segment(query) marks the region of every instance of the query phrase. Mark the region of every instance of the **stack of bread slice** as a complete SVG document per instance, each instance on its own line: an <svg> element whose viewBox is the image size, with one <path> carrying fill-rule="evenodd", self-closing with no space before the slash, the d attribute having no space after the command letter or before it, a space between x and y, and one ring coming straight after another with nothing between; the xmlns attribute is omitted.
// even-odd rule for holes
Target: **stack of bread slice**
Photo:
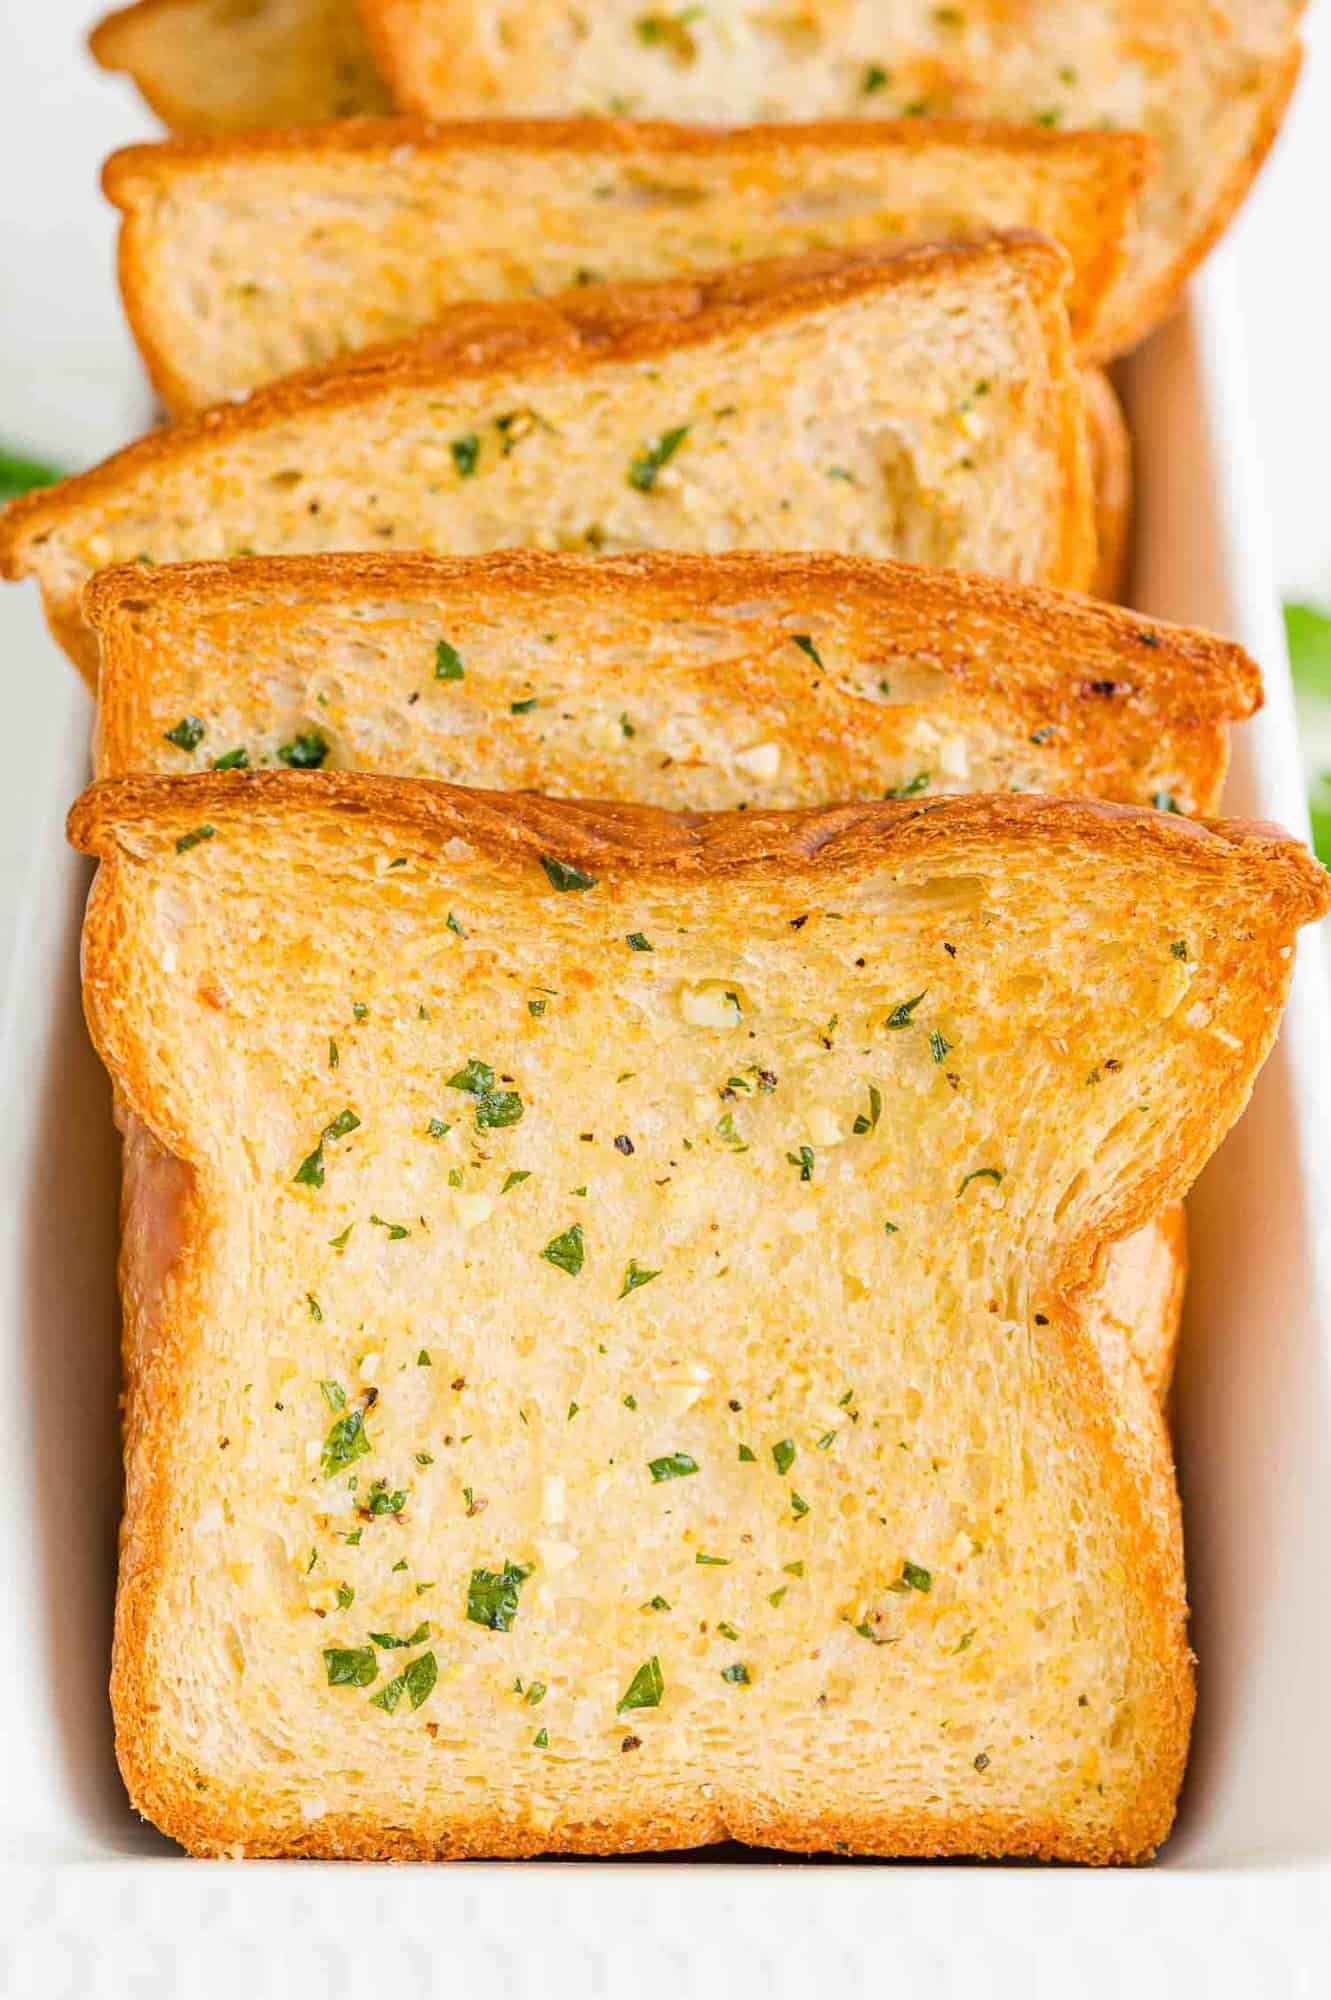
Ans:
<svg viewBox="0 0 1331 2000"><path fill-rule="evenodd" d="M1130 517L1130 448L1106 364L1157 321L1256 169L1296 70L1295 8L1190 6L1110 32L1083 6L804 10L481 9L464 0L272 0L239 16L188 0L140 0L94 37L186 138L114 157L125 306L170 424L0 516L0 566L39 579L52 629L97 696L94 785L71 813L71 838L100 862L84 932L84 1001L125 1134L126 1501L112 1692L121 1765L135 1805L196 1854L412 1857L665 1850L731 1838L794 1851L1140 1860L1169 1833L1194 1704L1180 1522L1165 1407L1187 1263L1180 1200L1245 1103L1277 1027L1299 927L1331 907L1325 873L1279 829L1217 819L1231 730L1260 703L1258 669L1235 644L1115 608Z"/></svg>

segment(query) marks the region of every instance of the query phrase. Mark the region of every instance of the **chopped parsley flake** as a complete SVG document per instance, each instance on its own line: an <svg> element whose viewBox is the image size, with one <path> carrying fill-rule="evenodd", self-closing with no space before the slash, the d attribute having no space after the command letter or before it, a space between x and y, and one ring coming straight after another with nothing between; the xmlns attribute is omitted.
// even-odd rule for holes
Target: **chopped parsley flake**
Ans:
<svg viewBox="0 0 1331 2000"><path fill-rule="evenodd" d="M193 751L202 740L205 734L205 726L201 719L192 714L186 714L170 729L164 732L164 739L185 752Z"/></svg>
<svg viewBox="0 0 1331 2000"><path fill-rule="evenodd" d="M656 1708L660 1706L664 1689L664 1682L659 1660L656 1656L651 1656L635 1673L625 1693L616 1705L616 1713L639 1709Z"/></svg>
<svg viewBox="0 0 1331 2000"><path fill-rule="evenodd" d="M888 1029L895 1030L905 1029L910 1025L913 1014L927 993L927 988L911 998L900 1002L892 1009L887 1018L885 1024Z"/></svg>
<svg viewBox="0 0 1331 2000"><path fill-rule="evenodd" d="M951 1050L952 1046L939 1030L932 1030L929 1035L929 1042L932 1058L935 1064L940 1064Z"/></svg>
<svg viewBox="0 0 1331 2000"><path fill-rule="evenodd" d="M740 1662L735 1662L721 1669L721 1677L726 1683L745 1685L751 1685L751 1676L747 1664Z"/></svg>
<svg viewBox="0 0 1331 2000"><path fill-rule="evenodd" d="M368 1454L370 1445L364 1429L363 1413L359 1410L352 1410L338 1418L329 1430L320 1454L320 1468L324 1478L331 1477L358 1459Z"/></svg>
<svg viewBox="0 0 1331 2000"><path fill-rule="evenodd" d="M886 87L890 80L890 72L879 64L873 63L866 66L862 74L861 89L864 95L873 95Z"/></svg>
<svg viewBox="0 0 1331 2000"><path fill-rule="evenodd" d="M641 1608L645 1611L649 1610L657 1612L668 1611L672 1608L668 1601L660 1594L656 1594Z"/></svg>
<svg viewBox="0 0 1331 2000"><path fill-rule="evenodd" d="M396 1636L385 1632L371 1632L367 1635L371 1643L382 1650L403 1649L419 1644L431 1636L431 1627L428 1620L422 1622L409 1637Z"/></svg>
<svg viewBox="0 0 1331 2000"><path fill-rule="evenodd" d="M686 438L690 427L686 425L670 429L662 433L631 462L628 475L628 484L638 492L649 493L655 487L660 470L671 460Z"/></svg>
<svg viewBox="0 0 1331 2000"><path fill-rule="evenodd" d="M806 1183L812 1181L814 1173L815 1157L813 1149L808 1144L802 1144L797 1153L787 1153L786 1158L788 1163L798 1168L800 1181Z"/></svg>
<svg viewBox="0 0 1331 2000"><path fill-rule="evenodd" d="M223 771L235 769L249 769L249 759L248 750L242 746L234 749L213 760L211 767L214 771Z"/></svg>
<svg viewBox="0 0 1331 2000"><path fill-rule="evenodd" d="M501 1194L505 1194L531 1176L531 1170L513 1170L507 1174L501 1188Z"/></svg>
<svg viewBox="0 0 1331 2000"><path fill-rule="evenodd" d="M468 433L451 440L450 450L455 466L460 477L467 478L474 476L477 469L480 452L480 439L475 433Z"/></svg>
<svg viewBox="0 0 1331 2000"><path fill-rule="evenodd" d="M178 837L175 844L177 853L185 853L200 843L213 839L216 835L216 829L210 824L204 824Z"/></svg>
<svg viewBox="0 0 1331 2000"><path fill-rule="evenodd" d="M533 1740L533 1747L542 1748L548 1747L549 1741L548 1730L542 1727L536 1734Z"/></svg>
<svg viewBox="0 0 1331 2000"><path fill-rule="evenodd" d="M852 1128L855 1135L860 1136L873 1131L877 1126L881 1114L882 1102L881 1094L875 1085L870 1084L868 1088L869 1109L867 1114L861 1113L856 1116Z"/></svg>
<svg viewBox="0 0 1331 2000"><path fill-rule="evenodd" d="M972 1182L980 1179L992 1181L996 1186L1003 1181L1003 1171L995 1167L987 1166L970 1171L959 1184L956 1198L960 1199Z"/></svg>
<svg viewBox="0 0 1331 2000"><path fill-rule="evenodd" d="M661 1274L659 1270L649 1270L638 1266L636 1260L631 1259L626 1269L619 1299L625 1298L633 1291L648 1283Z"/></svg>
<svg viewBox="0 0 1331 2000"><path fill-rule="evenodd" d="M511 1630L519 1609L519 1594L521 1585L531 1573L529 1567L515 1564L506 1559L501 1570L494 1573L483 1568L473 1571L468 1590L466 1614L468 1620L492 1630L507 1632Z"/></svg>
<svg viewBox="0 0 1331 2000"><path fill-rule="evenodd" d="M346 1685L364 1687L372 1683L378 1675L378 1663L372 1647L345 1649L328 1647L323 1653L328 1686Z"/></svg>
<svg viewBox="0 0 1331 2000"><path fill-rule="evenodd" d="M293 769L316 769L323 764L328 754L329 746L322 733L316 730L301 731L278 748L277 755L284 764Z"/></svg>
<svg viewBox="0 0 1331 2000"><path fill-rule="evenodd" d="M792 643L803 652L821 669L824 665L817 647L810 634L792 634Z"/></svg>
<svg viewBox="0 0 1331 2000"><path fill-rule="evenodd" d="M464 677L464 668L461 656L454 646L446 639L440 639L437 643L434 676L437 681L461 681Z"/></svg>
<svg viewBox="0 0 1331 2000"><path fill-rule="evenodd" d="M315 1149L302 1161L293 1178L295 1183L322 1189L325 1180L324 1161L324 1148L327 1143L342 1138L358 1128L361 1122L356 1114L348 1108L339 1113L323 1130Z"/></svg>
<svg viewBox="0 0 1331 2000"><path fill-rule="evenodd" d="M572 1276L578 1275L582 1270L585 1258L585 1249L581 1223L576 1223L568 1229L551 1239L541 1253L541 1257Z"/></svg>
<svg viewBox="0 0 1331 2000"><path fill-rule="evenodd" d="M772 1456L778 1474L784 1476L790 1469L797 1455L797 1447L792 1439L784 1438L772 1447Z"/></svg>
<svg viewBox="0 0 1331 2000"><path fill-rule="evenodd" d="M650 952L654 950L653 946L643 933L639 932L627 934L625 941L631 950L639 952Z"/></svg>
<svg viewBox="0 0 1331 2000"><path fill-rule="evenodd" d="M898 786L888 789L884 794L884 798L890 800L906 799L917 795L926 789L930 781L930 772L919 772L911 779Z"/></svg>
<svg viewBox="0 0 1331 2000"><path fill-rule="evenodd" d="M748 1463L756 1463L756 1455L747 1444L740 1443L738 1450L738 1461Z"/></svg>
<svg viewBox="0 0 1331 2000"><path fill-rule="evenodd" d="M596 879L574 866L552 856L542 855L541 864L552 886L559 891L581 891L596 886Z"/></svg>
<svg viewBox="0 0 1331 2000"><path fill-rule="evenodd" d="M810 1512L809 1505L798 1492L792 1491L790 1495L792 1513L798 1518L805 1516Z"/></svg>
<svg viewBox="0 0 1331 2000"><path fill-rule="evenodd" d="M675 1452L648 1462L653 1483L660 1483L695 1474L700 1470L696 1461L687 1452Z"/></svg>
<svg viewBox="0 0 1331 2000"><path fill-rule="evenodd" d="M346 1405L346 1395L340 1384L334 1381L320 1380L319 1387L328 1407L335 1412L343 1410Z"/></svg>
<svg viewBox="0 0 1331 2000"><path fill-rule="evenodd" d="M448 1079L448 1087L470 1094L474 1101L477 1128L483 1130L512 1126L522 1119L524 1107L520 1096L516 1091L496 1089L495 1072L491 1066L475 1058L470 1058L465 1066Z"/></svg>
<svg viewBox="0 0 1331 2000"><path fill-rule="evenodd" d="M695 1555L695 1566L731 1566L732 1559L722 1558L699 1551Z"/></svg>

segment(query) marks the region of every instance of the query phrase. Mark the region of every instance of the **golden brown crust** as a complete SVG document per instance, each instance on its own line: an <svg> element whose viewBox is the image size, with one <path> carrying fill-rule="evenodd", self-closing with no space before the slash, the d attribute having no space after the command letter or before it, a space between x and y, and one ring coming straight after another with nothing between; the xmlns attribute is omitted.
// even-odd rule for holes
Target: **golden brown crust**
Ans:
<svg viewBox="0 0 1331 2000"><path fill-rule="evenodd" d="M532 865L545 852L610 878L664 873L679 884L735 876L767 881L857 871L936 852L952 868L1041 845L1047 852L1075 850L1079 866L1114 860L1150 874L1181 864L1216 898L1240 897L1259 916L1274 962L1254 979L1251 1045L1213 1094L1199 1092L1174 1156L1115 1199L1100 1221L1114 1235L1178 1191L1235 1113L1270 1030L1289 966L1274 950L1294 926L1331 908L1331 882L1303 848L1275 829L1237 823L1208 827L1138 810L1020 797L953 799L931 809L903 803L805 813L676 818L641 808L559 804L383 778L260 776L132 779L93 788L70 813L70 838L106 863L93 893L85 941L89 1024L130 1110L167 1144L187 1154L188 1141L145 1068L141 1031L127 1041L115 1025L122 1006L117 881L201 822L263 840L322 815L345 836L423 843L428 851L459 837L506 861ZM1142 1859L1167 1835L1186 1746L1193 1691L1186 1647L1177 1507L1161 1419L1144 1381L1111 1330L1087 1332L1079 1302L1102 1256L1101 1237L1070 1246L1061 1281L1041 1305L1051 1344L1082 1408L1100 1471L1139 1565L1136 1578L1158 1646L1158 1670L1148 1692L1156 1719L1150 1773L1112 1830L1084 1840L1048 1819L961 1811L933 1821L927 1811L844 1823L833 1809L818 1815L731 1812L723 1831L778 1846L905 1854L1008 1853L1098 1862ZM171 1312L155 1324L131 1285L127 1298L131 1392L127 1577L120 1599L114 1684L122 1765L138 1806L194 1852L409 1857L560 1851L602 1853L685 1845L719 1837L701 1802L637 1824L615 1814L560 1826L557 1842L480 1814L468 1824L384 1827L377 1815L330 1814L307 1826L289 1808L265 1823L219 1785L203 1793L160 1723L154 1699L153 1555L166 1534L166 1442L180 1415L184 1357L171 1348L191 1322L190 1271L198 1256L183 1257ZM192 1253L201 1250L210 1219L199 1206L185 1210Z"/></svg>
<svg viewBox="0 0 1331 2000"><path fill-rule="evenodd" d="M106 160L101 181L106 195L125 215L118 256L121 291L132 329L154 384L171 410L184 413L198 404L157 331L151 307L152 278L136 224L136 212L198 171L279 160L319 162L340 156L374 156L380 175L389 177L397 150L443 161L489 151L639 160L761 161L772 155L823 158L854 152L882 159L888 171L893 157L963 149L1026 161L1074 159L1095 174L1095 220L1078 215L1067 309L1074 338L1089 357L1107 352L1097 324L1100 308L1124 268L1136 203L1154 163L1155 147L1143 133L1062 132L983 121L838 121L729 128L585 119L485 119L437 123L414 119L339 120L309 127L285 127L213 139L180 139L123 149Z"/></svg>
<svg viewBox="0 0 1331 2000"><path fill-rule="evenodd" d="M71 807L66 832L76 849L105 858L120 851L135 827L164 835L175 822L228 819L277 825L317 810L340 822L373 824L428 843L460 838L507 859L535 862L551 851L578 868L626 877L661 875L683 882L742 874L779 881L788 870L845 870L942 848L981 853L994 834L1115 852L1148 865L1174 859L1205 872L1238 866L1264 889L1272 922L1296 928L1331 912L1331 875L1296 838L1269 822L1238 820L1204 821L1107 802L1050 799L1035 795L971 795L930 802L899 801L776 812L674 814L639 805L552 800L536 794L505 794L378 774L306 773L295 783L283 772L146 775L94 784Z"/></svg>
<svg viewBox="0 0 1331 2000"><path fill-rule="evenodd" d="M1068 595L964 573L830 554L736 554L716 557L657 553L590 559L506 550L476 558L351 554L112 569L93 577L84 594L84 615L102 653L99 770L111 776L137 770L146 657L138 635L141 618L185 614L200 619L232 605L276 603L296 622L303 606L425 599L468 613L500 598L530 602L534 619L557 605L586 615L630 604L648 619L714 611L765 597L864 621L874 644L897 656L922 655L956 680L979 711L1016 712L1030 733L1055 727L1071 767L1060 783L1098 795L1143 802L1140 754L1155 739L1173 742L1187 798L1203 816L1217 809L1227 761L1227 724L1255 713L1261 699L1259 670L1240 647L1205 633L1161 623Z"/></svg>
<svg viewBox="0 0 1331 2000"><path fill-rule="evenodd" d="M1132 444L1123 407L1108 376L1100 369L1088 369L1083 374L1096 513L1098 552L1093 594L1111 604L1126 601L1134 505Z"/></svg>
<svg viewBox="0 0 1331 2000"><path fill-rule="evenodd" d="M1112 297L1102 332L1101 357L1127 353L1176 308L1187 281L1228 227L1254 183L1279 132L1302 68L1303 50L1295 40L1280 63L1271 66L1263 76L1260 120L1250 147L1235 168L1222 198L1214 207L1203 230L1183 245L1176 259L1151 287L1132 296L1125 281L1120 281L1120 290L1128 295L1115 313Z"/></svg>

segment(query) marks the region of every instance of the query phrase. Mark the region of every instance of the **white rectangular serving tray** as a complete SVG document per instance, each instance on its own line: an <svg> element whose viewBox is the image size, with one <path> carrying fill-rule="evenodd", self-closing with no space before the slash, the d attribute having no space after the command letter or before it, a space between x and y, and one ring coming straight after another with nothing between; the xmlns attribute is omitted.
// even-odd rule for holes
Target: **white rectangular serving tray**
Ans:
<svg viewBox="0 0 1331 2000"><path fill-rule="evenodd" d="M106 1082L83 1031L78 990L78 932L89 870L63 846L63 813L86 779L89 703L54 646L5 603L0 634L24 640L6 670L38 682L56 749L14 921L13 971L0 1052L0 1324L7 1396L0 1466L0 1597L10 1621L0 1802L0 1996L101 1996L391 1996L468 1986L517 1994L875 1993L986 1996L1243 1994L1276 2000L1331 1991L1331 1607L1326 1558L1331 1509L1331 1161L1327 994L1318 944L1306 940L1282 1034L1249 1110L1190 1200L1193 1268L1175 1407L1201 1697L1179 1828L1155 1867L1131 1872L725 1859L382 1868L364 1864L191 1864L131 1813L114 1765L106 1688L120 1482L115 1264L118 1161ZM1139 493L1134 601L1143 610L1213 626L1242 639L1266 670L1266 709L1237 733L1227 810L1308 832L1289 678L1251 443L1229 265L1222 251L1196 288L1192 307L1130 363L1123 382L1137 441Z"/></svg>

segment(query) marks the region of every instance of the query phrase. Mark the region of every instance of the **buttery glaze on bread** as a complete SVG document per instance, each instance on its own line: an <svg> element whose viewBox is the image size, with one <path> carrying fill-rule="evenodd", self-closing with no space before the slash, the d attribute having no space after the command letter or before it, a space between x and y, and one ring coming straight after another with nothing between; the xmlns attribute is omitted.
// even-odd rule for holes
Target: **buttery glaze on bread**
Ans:
<svg viewBox="0 0 1331 2000"><path fill-rule="evenodd" d="M0 571L40 577L51 629L87 672L95 667L78 600L88 575L115 562L388 545L464 554L517 543L613 552L629 547L832 547L1081 588L1092 582L1096 547L1082 386L1071 356L1063 294L1068 261L1045 239L1016 235L973 246L928 246L875 257L778 260L668 283L586 287L551 301L462 307L433 331L294 378L141 440L86 474L18 501L0 513Z"/></svg>
<svg viewBox="0 0 1331 2000"><path fill-rule="evenodd" d="M1158 146L1161 171L1145 192L1135 250L1109 308L1113 352L1130 347L1171 308L1183 283L1241 202L1279 126L1299 68L1301 0L1122 0L1110 7L1079 0L976 0L948 9L920 0L804 0L796 13L781 1L718 0L697 14L645 13L636 0L419 0L360 0L372 47L400 108L432 117L593 114L737 121L784 118L961 116L1067 128L1111 126L1144 130Z"/></svg>
<svg viewBox="0 0 1331 2000"><path fill-rule="evenodd" d="M1229 724L1252 714L1261 700L1258 668L1235 643L1041 588L902 564L819 554L637 555L591 559L509 551L471 558L350 554L114 569L93 578L83 609L100 654L97 775L200 770L239 752L251 768L280 762L438 777L455 782L702 810L1013 789L1102 797L1207 816L1217 809L1227 761Z"/></svg>
<svg viewBox="0 0 1331 2000"><path fill-rule="evenodd" d="M1161 1417L1123 1341L1081 1306L1111 1242L1181 1195L1240 1109L1277 1026L1298 925L1327 911L1327 875L1277 830L1017 796L689 818L361 776L255 774L104 784L74 808L70 836L102 859L85 929L85 1006L131 1135L126 1235L127 1493L113 1682L120 1762L138 1807L196 1853L430 1856L667 1849L731 1836L795 1849L1129 1860L1150 1853L1170 1827L1192 1705L1176 1500Z"/></svg>
<svg viewBox="0 0 1331 2000"><path fill-rule="evenodd" d="M281 558L102 572L85 592L84 614L99 649L96 773L104 777L231 766L364 769L687 809L814 805L845 798L1020 790L1108 797L1206 815L1217 810L1227 757L1227 723L1252 713L1260 697L1257 667L1235 644L1049 592L901 565L827 556L573 558L526 553L443 560L419 556ZM1125 1332L1148 1380L1163 1392L1172 1369L1186 1260L1182 1211L1171 1211L1109 1253L1102 1306Z"/></svg>
<svg viewBox="0 0 1331 2000"><path fill-rule="evenodd" d="M526 298L586 282L675 276L741 259L868 247L890 240L956 239L995 228L1031 227L1062 243L1073 261L1067 308L1081 354L1099 353L1098 310L1123 265L1152 148L1138 133L1063 133L1001 126L860 122L722 130L585 119L469 122L434 127L421 121L337 121L311 128L132 147L111 157L102 176L107 195L123 212L119 265L125 309L157 390L178 416L245 392L295 369L421 329L465 298Z"/></svg>

